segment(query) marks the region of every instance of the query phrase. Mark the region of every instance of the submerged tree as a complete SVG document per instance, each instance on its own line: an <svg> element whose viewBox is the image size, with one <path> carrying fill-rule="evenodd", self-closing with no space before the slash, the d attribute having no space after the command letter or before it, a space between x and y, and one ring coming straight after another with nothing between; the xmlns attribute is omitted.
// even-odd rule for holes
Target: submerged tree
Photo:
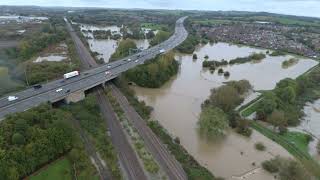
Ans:
<svg viewBox="0 0 320 180"><path fill-rule="evenodd" d="M209 138L211 138L225 135L226 131L226 130L228 127L228 121L227 116L221 109L214 107L207 106L209 107L203 107L201 114L200 113L200 118L198 122L199 130L201 134Z"/></svg>

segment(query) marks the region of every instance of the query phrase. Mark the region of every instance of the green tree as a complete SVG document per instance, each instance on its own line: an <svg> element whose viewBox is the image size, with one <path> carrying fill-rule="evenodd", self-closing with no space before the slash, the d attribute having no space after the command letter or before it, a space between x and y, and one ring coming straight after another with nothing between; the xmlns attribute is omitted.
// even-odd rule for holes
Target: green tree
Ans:
<svg viewBox="0 0 320 180"><path fill-rule="evenodd" d="M286 160L281 166L279 174L281 180L310 180L311 178L309 174L307 172L302 166L299 162L292 160Z"/></svg>
<svg viewBox="0 0 320 180"><path fill-rule="evenodd" d="M264 119L274 111L277 107L277 97L272 93L265 93L261 101L259 103L258 101L257 114L259 119Z"/></svg>
<svg viewBox="0 0 320 180"><path fill-rule="evenodd" d="M234 109L237 105L241 103L243 99L242 99L237 91L234 87L226 85L225 85L215 89L211 90L211 94L209 98L209 101L211 105L218 107L224 111L225 112L229 112Z"/></svg>
<svg viewBox="0 0 320 180"><path fill-rule="evenodd" d="M164 41L168 39L170 37L170 33L168 32L159 30L157 34L156 34L154 38L152 38L151 42L150 40L150 45L154 46L155 45L159 44Z"/></svg>
<svg viewBox="0 0 320 180"><path fill-rule="evenodd" d="M15 124L15 131L20 133L23 134L24 134L28 127L28 126L27 122L23 119L20 119L16 121Z"/></svg>
<svg viewBox="0 0 320 180"><path fill-rule="evenodd" d="M24 136L19 133L15 133L12 137L12 140L13 144L19 145L23 145L25 143L25 139Z"/></svg>
<svg viewBox="0 0 320 180"><path fill-rule="evenodd" d="M209 138L225 135L226 132L225 132L228 126L228 120L226 115L221 109L213 107L204 107L202 110L198 123L200 133L205 136Z"/></svg>
<svg viewBox="0 0 320 180"><path fill-rule="evenodd" d="M111 61L117 60L117 59L125 57L129 55L130 55L130 50L137 49L137 47L134 41L130 39L127 39L120 41L119 45L116 51L111 57Z"/></svg>
<svg viewBox="0 0 320 180"><path fill-rule="evenodd" d="M286 127L287 125L287 120L283 111L282 111L277 110L273 111L271 115L268 117L267 121L275 127L273 128L280 127Z"/></svg>
<svg viewBox="0 0 320 180"><path fill-rule="evenodd" d="M237 132L238 133L245 136L250 137L252 133L252 130L250 129L248 120L243 119L238 121L236 130Z"/></svg>
<svg viewBox="0 0 320 180"><path fill-rule="evenodd" d="M294 104L295 102L296 97L296 93L294 88L290 86L287 87L278 89L277 91L277 95L282 101L287 103Z"/></svg>

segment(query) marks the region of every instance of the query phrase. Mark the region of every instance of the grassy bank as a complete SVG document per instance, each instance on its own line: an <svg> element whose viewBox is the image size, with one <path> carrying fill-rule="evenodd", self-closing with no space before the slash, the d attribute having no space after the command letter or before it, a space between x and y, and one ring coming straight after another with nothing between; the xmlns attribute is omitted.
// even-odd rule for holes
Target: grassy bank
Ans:
<svg viewBox="0 0 320 180"><path fill-rule="evenodd" d="M256 122L251 121L250 126L262 134L280 145L284 148L297 159L301 162L308 171L318 178L320 178L320 164L315 161L309 154L306 150L307 143L305 138L302 134L298 133L288 133L282 136Z"/></svg>
<svg viewBox="0 0 320 180"><path fill-rule="evenodd" d="M51 164L47 167L45 168L35 175L30 177L29 179L32 180L71 180L72 178L71 168L72 168L71 164L69 160L65 158L63 158Z"/></svg>
<svg viewBox="0 0 320 180"><path fill-rule="evenodd" d="M118 179L122 179L118 161L118 158L113 146L111 139L107 134L107 128L101 116L99 107L97 103L94 95L90 95L85 98L87 99L67 107L65 108L72 113L75 118L79 121L82 128L87 132L89 136L95 144L96 148L106 162L109 170L111 171L113 178Z"/></svg>

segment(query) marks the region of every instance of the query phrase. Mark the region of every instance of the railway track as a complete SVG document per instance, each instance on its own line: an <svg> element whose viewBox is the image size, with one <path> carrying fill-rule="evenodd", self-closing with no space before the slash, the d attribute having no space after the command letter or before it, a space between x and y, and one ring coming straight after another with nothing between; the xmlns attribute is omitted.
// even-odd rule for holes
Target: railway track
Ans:
<svg viewBox="0 0 320 180"><path fill-rule="evenodd" d="M120 162L124 168L126 176L129 180L146 180L147 178L138 160L134 151L126 138L122 128L119 121L116 116L113 110L111 105L107 99L102 87L98 87L96 92L94 92L103 118L105 121L108 127L113 145L114 145L119 157ZM83 67L85 69L93 67L97 67L98 65L80 39L72 29L71 25L68 22L67 25L68 29L75 44L76 48L78 54Z"/></svg>
<svg viewBox="0 0 320 180"><path fill-rule="evenodd" d="M187 178L186 174L183 169L179 162L171 155L167 148L163 145L159 139L152 131L147 125L145 121L141 117L130 104L127 100L125 96L121 93L119 89L112 84L110 84L111 89L112 93L116 98L122 109L124 110L125 114L135 127L140 135L144 140L147 147L153 156L155 157L169 177L169 179L176 180L186 180Z"/></svg>

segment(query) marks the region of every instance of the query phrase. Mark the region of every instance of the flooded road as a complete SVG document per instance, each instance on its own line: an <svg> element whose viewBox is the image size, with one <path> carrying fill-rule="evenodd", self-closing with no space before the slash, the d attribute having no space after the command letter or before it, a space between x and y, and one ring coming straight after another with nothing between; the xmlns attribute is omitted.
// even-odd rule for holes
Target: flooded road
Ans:
<svg viewBox="0 0 320 180"><path fill-rule="evenodd" d="M179 73L162 87L157 89L150 89L133 86L138 98L145 101L149 105L155 108L151 118L159 121L168 131L171 134L180 138L181 143L196 160L217 176L221 176L227 179L240 179L242 178L256 180L269 180L273 177L260 168L260 163L277 155L288 157L292 156L283 148L262 135L254 131L251 138L245 138L230 130L227 136L222 141L207 141L199 136L196 129L199 114L201 110L201 104L209 95L210 89L221 86L223 82L230 80L248 79L255 89L272 89L279 80L288 77L296 77L300 74L306 71L317 63L311 60L300 60L298 64L287 69L282 69L282 62L292 56L272 57L268 57L258 63L249 63L224 67L231 73L230 79L226 79L216 73L211 73L202 69L202 62L206 54L211 59L219 60L223 59L228 60L238 57L244 57L249 55L254 52L264 52L266 51L247 47L241 47L224 43L219 43L214 45L207 45L198 47L195 53L198 55L198 60L193 60L191 55L177 54L176 58L181 64ZM255 151L254 144L259 141L264 143L268 149L264 152Z"/></svg>

